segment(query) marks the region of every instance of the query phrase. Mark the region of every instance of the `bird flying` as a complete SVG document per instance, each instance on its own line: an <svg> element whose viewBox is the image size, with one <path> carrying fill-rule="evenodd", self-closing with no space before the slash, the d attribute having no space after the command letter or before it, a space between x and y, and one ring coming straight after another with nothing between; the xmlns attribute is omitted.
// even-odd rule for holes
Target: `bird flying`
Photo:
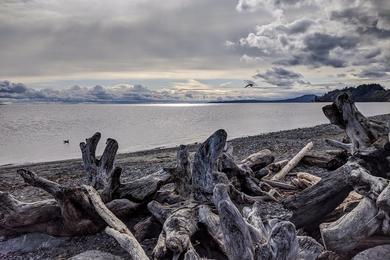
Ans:
<svg viewBox="0 0 390 260"><path fill-rule="evenodd" d="M257 84L253 81L249 80L245 80L246 85L243 87L245 88L257 86Z"/></svg>

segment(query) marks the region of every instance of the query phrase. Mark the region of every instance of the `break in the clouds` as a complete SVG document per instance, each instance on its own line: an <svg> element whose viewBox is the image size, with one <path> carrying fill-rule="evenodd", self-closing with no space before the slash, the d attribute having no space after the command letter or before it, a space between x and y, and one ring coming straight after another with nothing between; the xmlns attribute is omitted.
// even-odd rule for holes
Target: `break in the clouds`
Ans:
<svg viewBox="0 0 390 260"><path fill-rule="evenodd" d="M136 89L121 91L111 88L121 82L130 82L132 86L142 84L149 91L142 91L149 99L195 99L222 98L295 96L301 93L320 93L330 88L376 81L387 86L390 75L390 2L385 0L167 0L162 2L155 0L114 0L110 1L90 0L81 1L75 0L2 0L0 4L0 79L26 83L28 95L58 96L62 99L78 90L83 98L120 99L129 91L133 94L123 98L129 101ZM243 80L248 79L256 73L256 83L261 87L256 90L242 89ZM99 89L92 90L99 80L104 81L104 93L99 93ZM79 90L68 87L75 84L86 86ZM134 93L135 100L144 98Z"/></svg>

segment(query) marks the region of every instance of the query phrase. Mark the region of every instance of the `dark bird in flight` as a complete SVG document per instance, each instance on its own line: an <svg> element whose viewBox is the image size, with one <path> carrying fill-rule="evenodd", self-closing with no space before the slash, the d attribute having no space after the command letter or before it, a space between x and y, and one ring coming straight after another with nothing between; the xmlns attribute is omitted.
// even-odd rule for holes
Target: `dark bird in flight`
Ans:
<svg viewBox="0 0 390 260"><path fill-rule="evenodd" d="M62 142L65 144L69 144L69 139L65 140Z"/></svg>
<svg viewBox="0 0 390 260"><path fill-rule="evenodd" d="M243 87L245 88L258 86L257 85L254 81L249 80L245 80L246 85Z"/></svg>

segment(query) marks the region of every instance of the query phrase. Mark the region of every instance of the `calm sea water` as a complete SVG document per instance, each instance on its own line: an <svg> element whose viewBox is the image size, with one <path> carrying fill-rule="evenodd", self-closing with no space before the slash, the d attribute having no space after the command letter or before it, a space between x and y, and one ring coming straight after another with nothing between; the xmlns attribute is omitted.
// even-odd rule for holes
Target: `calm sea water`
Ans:
<svg viewBox="0 0 390 260"><path fill-rule="evenodd" d="M14 104L0 106L0 165L30 162L50 161L74 158L80 158L79 143L97 131L102 132L102 140L97 152L102 152L104 141L108 137L115 138L119 143L121 152L138 151L158 147L179 145L203 140L216 130L220 128L227 130L229 138L232 138L301 127L307 127L328 122L321 110L324 103L268 104L175 104L119 105L85 104L70 105L56 104ZM372 115L390 113L390 103L359 103L358 108L366 115ZM70 139L69 145L62 142L66 139Z"/></svg>

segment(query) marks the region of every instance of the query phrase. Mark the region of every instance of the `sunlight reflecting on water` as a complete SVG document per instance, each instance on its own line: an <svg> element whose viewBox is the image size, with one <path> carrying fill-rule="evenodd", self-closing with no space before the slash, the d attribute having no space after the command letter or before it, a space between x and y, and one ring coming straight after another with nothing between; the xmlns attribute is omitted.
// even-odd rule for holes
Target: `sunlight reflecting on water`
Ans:
<svg viewBox="0 0 390 260"><path fill-rule="evenodd" d="M193 107L208 106L219 105L215 103L163 103L155 103L151 104L130 104L126 106L139 106L156 107Z"/></svg>

